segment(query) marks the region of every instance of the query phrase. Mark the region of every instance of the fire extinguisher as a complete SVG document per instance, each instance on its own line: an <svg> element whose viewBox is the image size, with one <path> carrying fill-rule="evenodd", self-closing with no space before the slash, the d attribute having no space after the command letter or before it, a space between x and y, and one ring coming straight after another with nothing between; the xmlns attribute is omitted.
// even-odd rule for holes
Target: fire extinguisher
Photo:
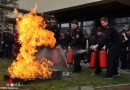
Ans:
<svg viewBox="0 0 130 90"><path fill-rule="evenodd" d="M53 59L52 61L55 65L57 63L58 57L58 48L55 48L53 51L53 53L52 58L53 56L52 60Z"/></svg>
<svg viewBox="0 0 130 90"><path fill-rule="evenodd" d="M100 62L99 60L100 64L100 67L103 68L107 67L107 51L103 50L101 50L99 56L99 58Z"/></svg>
<svg viewBox="0 0 130 90"><path fill-rule="evenodd" d="M72 64L73 62L73 55L72 50L69 46L67 56L67 58L68 61L67 62L68 64Z"/></svg>
<svg viewBox="0 0 130 90"><path fill-rule="evenodd" d="M91 52L90 61L90 66L89 64L90 68L94 68L96 64L96 52L92 51L94 52Z"/></svg>

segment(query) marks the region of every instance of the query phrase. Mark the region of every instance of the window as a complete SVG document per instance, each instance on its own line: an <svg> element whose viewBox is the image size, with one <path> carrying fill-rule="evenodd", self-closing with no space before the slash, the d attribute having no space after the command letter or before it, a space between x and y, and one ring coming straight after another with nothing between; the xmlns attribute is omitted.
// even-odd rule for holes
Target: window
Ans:
<svg viewBox="0 0 130 90"><path fill-rule="evenodd" d="M122 18L116 18L113 20L114 24L114 28L119 32L123 30L128 30L130 26L130 17L126 17Z"/></svg>
<svg viewBox="0 0 130 90"><path fill-rule="evenodd" d="M93 29L95 25L94 26L95 22L93 21L84 21L83 24L83 32L85 37L88 38L91 33L91 32Z"/></svg>
<svg viewBox="0 0 130 90"><path fill-rule="evenodd" d="M61 24L61 26L62 28L69 27L69 23L65 23Z"/></svg>
<svg viewBox="0 0 130 90"><path fill-rule="evenodd" d="M71 24L67 23L62 23L61 26L61 33L64 33L69 30L69 25Z"/></svg>

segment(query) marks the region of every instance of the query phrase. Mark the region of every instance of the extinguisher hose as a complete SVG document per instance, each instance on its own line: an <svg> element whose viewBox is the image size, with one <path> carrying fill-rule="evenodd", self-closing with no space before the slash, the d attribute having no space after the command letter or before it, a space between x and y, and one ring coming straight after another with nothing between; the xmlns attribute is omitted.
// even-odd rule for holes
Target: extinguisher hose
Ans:
<svg viewBox="0 0 130 90"><path fill-rule="evenodd" d="M62 48L60 44L59 47L61 54L64 59L66 65L69 70L69 66L67 62L67 57L66 59L65 53L64 53Z"/></svg>

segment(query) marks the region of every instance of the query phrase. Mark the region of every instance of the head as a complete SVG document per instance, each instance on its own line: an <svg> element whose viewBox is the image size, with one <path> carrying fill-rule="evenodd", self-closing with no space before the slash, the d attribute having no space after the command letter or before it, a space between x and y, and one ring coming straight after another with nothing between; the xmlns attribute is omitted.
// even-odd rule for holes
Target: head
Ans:
<svg viewBox="0 0 130 90"><path fill-rule="evenodd" d="M108 26L108 18L106 17L102 17L100 20L100 22L102 26L103 28L104 26L104 28Z"/></svg>
<svg viewBox="0 0 130 90"><path fill-rule="evenodd" d="M127 31L123 30L119 33L122 35L123 33L127 33L125 32Z"/></svg>
<svg viewBox="0 0 130 90"><path fill-rule="evenodd" d="M56 19L55 18L51 18L50 20L50 24L53 28L56 24Z"/></svg>
<svg viewBox="0 0 130 90"><path fill-rule="evenodd" d="M97 35L100 36L103 34L101 28L97 28Z"/></svg>
<svg viewBox="0 0 130 90"><path fill-rule="evenodd" d="M130 36L130 27L126 32L127 35Z"/></svg>
<svg viewBox="0 0 130 90"><path fill-rule="evenodd" d="M72 29L74 29L78 28L78 20L73 20L71 24Z"/></svg>

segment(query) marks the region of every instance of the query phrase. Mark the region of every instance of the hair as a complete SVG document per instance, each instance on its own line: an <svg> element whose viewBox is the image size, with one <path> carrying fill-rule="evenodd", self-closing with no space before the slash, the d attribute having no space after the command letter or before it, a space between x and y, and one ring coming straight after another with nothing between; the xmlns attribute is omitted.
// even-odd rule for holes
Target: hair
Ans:
<svg viewBox="0 0 130 90"><path fill-rule="evenodd" d="M51 17L49 21L49 22L54 21L56 22L54 23L57 23L57 19L55 17Z"/></svg>
<svg viewBox="0 0 130 90"><path fill-rule="evenodd" d="M52 20L56 21L56 19L54 18L50 18L50 20Z"/></svg>
<svg viewBox="0 0 130 90"><path fill-rule="evenodd" d="M50 15L49 18L49 20L53 20L57 21L57 20L54 15Z"/></svg>
<svg viewBox="0 0 130 90"><path fill-rule="evenodd" d="M96 32L102 32L102 28L100 27L99 26L96 30Z"/></svg>
<svg viewBox="0 0 130 90"><path fill-rule="evenodd" d="M130 27L127 31L128 33L130 31Z"/></svg>
<svg viewBox="0 0 130 90"><path fill-rule="evenodd" d="M99 20L101 21L105 21L108 22L108 17L103 17Z"/></svg>
<svg viewBox="0 0 130 90"><path fill-rule="evenodd" d="M75 24L79 25L78 24L79 21L78 20L74 20L70 23Z"/></svg>

